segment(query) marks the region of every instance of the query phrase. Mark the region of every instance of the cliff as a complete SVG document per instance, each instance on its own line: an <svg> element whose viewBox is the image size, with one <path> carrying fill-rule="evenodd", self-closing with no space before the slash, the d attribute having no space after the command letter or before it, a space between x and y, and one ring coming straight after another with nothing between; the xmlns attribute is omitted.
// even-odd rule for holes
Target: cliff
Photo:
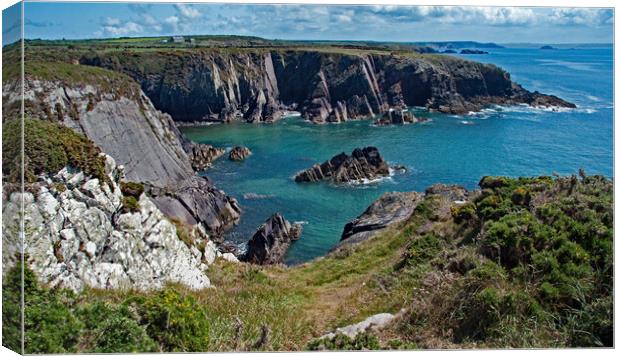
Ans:
<svg viewBox="0 0 620 356"><path fill-rule="evenodd" d="M115 51L87 53L78 57L81 63L103 67L128 74L139 83L156 108L170 114L175 120L188 122L244 120L250 122L279 120L285 110L299 110L305 119L318 123L343 121L362 118L386 112L390 108L401 108L407 106L423 106L433 110L449 113L462 113L479 110L488 104L528 104L538 106L557 106L574 107L574 105L554 96L529 92L511 80L507 72L495 66L446 56L348 49L240 49L196 49L181 51Z"/></svg>
<svg viewBox="0 0 620 356"><path fill-rule="evenodd" d="M60 123L89 138L102 150L124 166L127 179L145 183L148 193L160 209L167 215L191 224L202 224L207 231L216 237L239 220L240 209L236 201L217 188L206 178L197 176L192 168L193 163L184 148L196 159L196 146L183 137L176 128L170 116L155 109L136 83L125 75L94 67L58 62L27 62L25 67L24 98L26 116ZM20 100L17 80L4 81L3 111L7 119L15 115L14 110Z"/></svg>

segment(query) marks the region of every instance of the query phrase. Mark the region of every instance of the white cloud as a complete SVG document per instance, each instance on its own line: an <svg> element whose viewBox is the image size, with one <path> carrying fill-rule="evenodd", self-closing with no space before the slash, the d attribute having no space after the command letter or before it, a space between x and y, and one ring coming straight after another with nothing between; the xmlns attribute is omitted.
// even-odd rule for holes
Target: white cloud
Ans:
<svg viewBox="0 0 620 356"><path fill-rule="evenodd" d="M613 12L608 9L578 8L562 8L560 9L553 9L549 17L549 21L557 24L568 25L608 25L613 24Z"/></svg>
<svg viewBox="0 0 620 356"><path fill-rule="evenodd" d="M139 24L131 21L122 23L116 19L111 19L115 21L108 21L102 28L101 34L108 36L124 36L133 34L137 34L143 31L143 27Z"/></svg>
<svg viewBox="0 0 620 356"><path fill-rule="evenodd" d="M194 19L202 16L202 13L195 8L190 5L182 4L175 4L174 6L175 8L182 17L190 19Z"/></svg>

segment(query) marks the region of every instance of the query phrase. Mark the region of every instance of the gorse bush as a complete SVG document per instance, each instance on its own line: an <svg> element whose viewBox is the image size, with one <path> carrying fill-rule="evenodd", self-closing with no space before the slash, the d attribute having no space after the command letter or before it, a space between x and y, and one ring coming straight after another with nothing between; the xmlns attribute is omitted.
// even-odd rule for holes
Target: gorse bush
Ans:
<svg viewBox="0 0 620 356"><path fill-rule="evenodd" d="M167 288L151 297L130 299L126 303L136 306L140 319L140 323L145 326L150 337L158 343L162 352L194 352L208 350L210 324L203 307L198 304L193 296L181 293L171 288Z"/></svg>
<svg viewBox="0 0 620 356"><path fill-rule="evenodd" d="M511 315L524 320L533 317L541 318L541 314L532 312L544 309L553 320L557 328L573 336L568 342L573 346L611 345L609 311L603 310L612 292L613 249L612 184L605 178L596 176L590 177L583 175L581 179L574 177L552 179L545 177L529 179L513 179L486 177L479 183L484 192L475 200L476 215L469 219L479 219L483 224L476 242L482 255L497 263L504 270L510 284L521 284L528 293L515 294L507 291L511 288L492 289L484 288L469 299L476 306L465 312L464 318L477 316L478 323L487 323L469 329L481 331L474 336L484 339L486 330L492 329L492 325ZM453 217L458 224L463 220L458 214ZM594 311L585 317L584 310ZM510 303L506 304L507 296L511 296ZM601 318L593 323L593 318Z"/></svg>
<svg viewBox="0 0 620 356"><path fill-rule="evenodd" d="M77 343L82 324L74 315L71 308L75 302L73 293L63 290L51 290L40 287L34 272L25 266L23 279L25 312L24 319L24 337L25 353L71 353L77 350ZM9 270L3 284L3 343L14 350L21 350L21 261L15 266Z"/></svg>

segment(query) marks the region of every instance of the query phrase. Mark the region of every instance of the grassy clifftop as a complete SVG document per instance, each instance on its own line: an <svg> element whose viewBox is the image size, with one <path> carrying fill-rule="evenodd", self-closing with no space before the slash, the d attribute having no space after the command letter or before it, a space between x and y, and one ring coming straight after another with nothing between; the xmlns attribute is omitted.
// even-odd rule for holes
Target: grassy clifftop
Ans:
<svg viewBox="0 0 620 356"><path fill-rule="evenodd" d="M130 351L154 351L293 350L323 347L345 349L378 348L530 347L612 346L613 183L602 176L562 178L543 177L515 179L487 177L480 182L481 191L467 202L455 203L443 195L427 195L409 220L363 243L345 248L323 258L295 267L267 267L221 262L211 266L208 273L216 288L193 293L173 284L162 291L150 293L99 291L89 290L77 296L61 291L49 290L32 282L28 284L26 318L33 321L27 329L27 352L73 351L90 352ZM316 341L317 337L337 327L357 322L376 313L401 311L388 328L352 340L342 337L333 342ZM7 306L19 295L8 282L3 297ZM11 325L11 309L3 314L4 325ZM51 327L64 319L65 330Z"/></svg>

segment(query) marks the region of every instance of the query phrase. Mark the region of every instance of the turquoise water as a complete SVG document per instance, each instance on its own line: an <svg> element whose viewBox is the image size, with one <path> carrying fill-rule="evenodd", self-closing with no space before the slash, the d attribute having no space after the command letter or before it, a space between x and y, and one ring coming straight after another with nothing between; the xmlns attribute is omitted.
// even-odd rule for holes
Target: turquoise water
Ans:
<svg viewBox="0 0 620 356"><path fill-rule="evenodd" d="M578 105L579 109L556 112L520 107L492 108L476 114L460 116L428 113L418 108L416 115L431 118L430 122L403 126L375 127L370 120L324 125L309 124L294 116L274 124L230 124L182 129L192 140L227 147L243 145L253 150L253 155L241 163L220 159L206 173L215 181L217 186L238 199L243 209L241 223L226 238L240 244L248 240L258 226L274 212L280 212L289 220L305 223L302 238L292 246L286 258L287 263L299 263L324 254L339 241L344 224L364 211L367 206L384 192L422 190L437 182L460 184L473 189L483 175L525 176L576 173L580 167L590 174L613 175L613 57L611 49L559 50L514 49L498 49L487 55L466 56L470 58L499 65L511 73L513 79L528 89L557 95ZM372 184L353 186L336 186L328 184L296 184L291 177L297 172L343 151L350 153L354 148L375 145L390 164L404 164L409 171Z"/></svg>

